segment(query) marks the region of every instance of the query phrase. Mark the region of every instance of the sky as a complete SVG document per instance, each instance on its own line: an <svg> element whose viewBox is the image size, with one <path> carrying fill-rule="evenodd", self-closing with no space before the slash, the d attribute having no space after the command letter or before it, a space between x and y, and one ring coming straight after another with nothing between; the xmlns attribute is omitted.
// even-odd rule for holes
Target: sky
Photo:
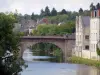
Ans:
<svg viewBox="0 0 100 75"><path fill-rule="evenodd" d="M6 11L11 12L9 11L15 12L15 9L17 9L18 13L27 14L32 14L33 11L35 14L40 14L40 10L42 9L46 9L45 8L47 5L51 11L53 7L56 8L57 11L62 11L60 10L65 9L69 11L77 11L80 9L78 8L83 8L84 10L89 9L90 4L91 4L93 1L94 5L98 3L99 1L100 3L100 0L0 0L0 12L8 12Z"/></svg>

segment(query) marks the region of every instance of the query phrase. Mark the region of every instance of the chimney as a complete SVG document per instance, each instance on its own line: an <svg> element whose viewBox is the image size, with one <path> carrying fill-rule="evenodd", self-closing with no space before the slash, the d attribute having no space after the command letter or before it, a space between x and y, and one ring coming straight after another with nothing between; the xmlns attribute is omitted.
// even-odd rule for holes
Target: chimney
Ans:
<svg viewBox="0 0 100 75"><path fill-rule="evenodd" d="M91 15L92 19L94 17L100 17L100 9L96 9L91 11Z"/></svg>

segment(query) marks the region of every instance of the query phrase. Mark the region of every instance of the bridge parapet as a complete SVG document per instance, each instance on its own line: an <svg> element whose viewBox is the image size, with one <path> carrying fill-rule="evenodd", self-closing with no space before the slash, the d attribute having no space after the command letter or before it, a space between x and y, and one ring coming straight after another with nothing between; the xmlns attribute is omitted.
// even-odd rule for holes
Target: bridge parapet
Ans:
<svg viewBox="0 0 100 75"><path fill-rule="evenodd" d="M66 36L22 36L21 39L41 39L39 38L46 39L63 39L66 40L64 39L68 40L67 39L71 40L75 40L75 36L68 36L64 35Z"/></svg>

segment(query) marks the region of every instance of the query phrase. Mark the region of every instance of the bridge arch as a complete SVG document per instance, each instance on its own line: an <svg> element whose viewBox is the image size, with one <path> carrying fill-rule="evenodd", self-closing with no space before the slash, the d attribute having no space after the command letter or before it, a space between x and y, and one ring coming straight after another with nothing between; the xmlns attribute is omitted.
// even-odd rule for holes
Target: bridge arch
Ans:
<svg viewBox="0 0 100 75"><path fill-rule="evenodd" d="M65 48L63 47L65 47L65 43L57 42L52 42L48 41L50 42L46 41L37 41L35 42L21 42L21 49L22 47L21 52L21 56L23 56L24 51L29 47L33 45L35 45L41 43L50 43L56 46L62 50L62 54L66 53L65 52Z"/></svg>
<svg viewBox="0 0 100 75"><path fill-rule="evenodd" d="M56 45L52 43L42 42L37 42L39 43L34 43L36 44L32 45L33 47L33 51L32 51L34 55L37 55L42 56L40 55L46 56L44 55L49 56L50 55L51 56L55 56L55 55L60 56L61 60L59 60L60 62L64 61L63 56L63 52L61 48ZM59 52L59 55L57 53L55 52ZM23 52L24 55L24 51L26 51L25 49ZM31 48L32 48L32 47L31 46ZM37 49L38 48L40 49ZM35 52L35 53L34 54L34 52Z"/></svg>

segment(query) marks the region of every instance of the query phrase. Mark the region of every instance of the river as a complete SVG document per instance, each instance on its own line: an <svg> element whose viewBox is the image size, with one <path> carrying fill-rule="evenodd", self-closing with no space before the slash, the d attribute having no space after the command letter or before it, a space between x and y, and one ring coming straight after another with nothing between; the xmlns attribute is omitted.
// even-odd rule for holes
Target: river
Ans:
<svg viewBox="0 0 100 75"><path fill-rule="evenodd" d="M62 63L51 62L46 60L44 61L40 61L37 59L47 59L51 57L47 56L32 56L32 52L31 51L27 49L24 53L23 56L23 58L28 66L28 67L21 72L21 75L100 75L100 73L99 69L98 69L94 67L84 65L76 64Z"/></svg>

